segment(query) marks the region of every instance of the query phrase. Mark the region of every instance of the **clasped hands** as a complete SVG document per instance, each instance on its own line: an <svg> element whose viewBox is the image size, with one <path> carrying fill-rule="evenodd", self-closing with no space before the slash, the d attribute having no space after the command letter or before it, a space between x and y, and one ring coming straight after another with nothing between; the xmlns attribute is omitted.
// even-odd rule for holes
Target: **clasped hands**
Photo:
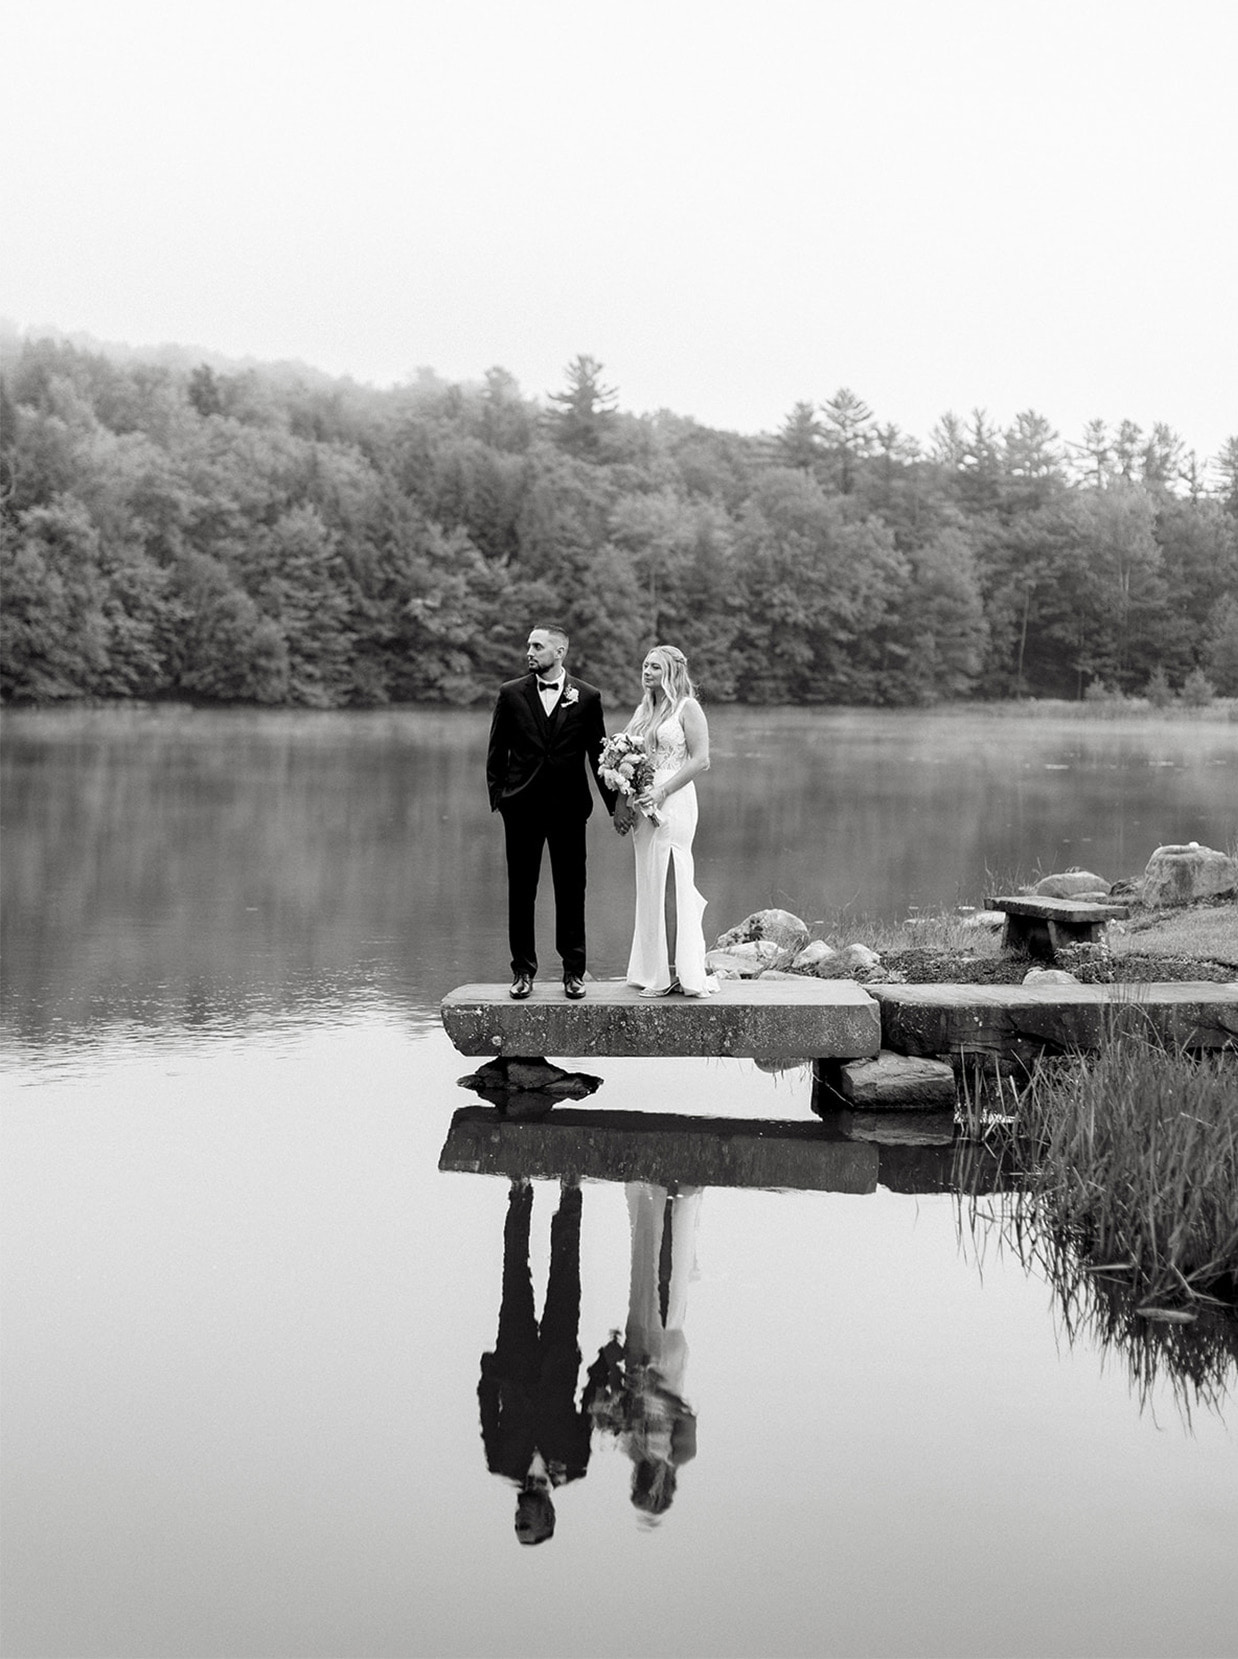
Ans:
<svg viewBox="0 0 1238 1659"><path fill-rule="evenodd" d="M620 794L617 799L612 817L613 826L618 834L625 835L630 832L637 818L637 809L643 809L651 815L659 813L669 793L663 786L646 790L636 797Z"/></svg>

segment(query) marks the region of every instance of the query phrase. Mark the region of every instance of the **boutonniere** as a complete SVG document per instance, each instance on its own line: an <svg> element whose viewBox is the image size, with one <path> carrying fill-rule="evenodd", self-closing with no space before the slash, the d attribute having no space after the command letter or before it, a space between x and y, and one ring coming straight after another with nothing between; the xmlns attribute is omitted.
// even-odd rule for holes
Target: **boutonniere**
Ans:
<svg viewBox="0 0 1238 1659"><path fill-rule="evenodd" d="M564 692L561 701L565 707L569 707L575 704L579 699L579 690L574 686L569 686Z"/></svg>

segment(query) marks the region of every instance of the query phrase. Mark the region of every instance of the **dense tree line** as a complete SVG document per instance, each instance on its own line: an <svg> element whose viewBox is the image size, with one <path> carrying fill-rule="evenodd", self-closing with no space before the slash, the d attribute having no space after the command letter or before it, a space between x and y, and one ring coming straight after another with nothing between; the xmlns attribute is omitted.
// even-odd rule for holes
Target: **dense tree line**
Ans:
<svg viewBox="0 0 1238 1659"><path fill-rule="evenodd" d="M1081 695L1087 690L1238 693L1238 438L1205 465L1170 430L1091 422L1077 444L1064 444L1043 417L1029 410L1001 432L983 414L944 417L923 448L845 389L823 404L799 403L775 435L737 436L670 413L626 414L592 358L579 357L548 400L532 400L498 367L478 385L448 384L426 370L402 388L379 390L298 370L191 367L116 358L53 340L8 340L0 356L2 579L0 692L7 701L166 696L325 707L416 701L470 703L515 670L530 620L557 616L573 633L573 668L614 694L632 695L636 664L656 637L681 644L710 700L908 705L964 696Z"/></svg>

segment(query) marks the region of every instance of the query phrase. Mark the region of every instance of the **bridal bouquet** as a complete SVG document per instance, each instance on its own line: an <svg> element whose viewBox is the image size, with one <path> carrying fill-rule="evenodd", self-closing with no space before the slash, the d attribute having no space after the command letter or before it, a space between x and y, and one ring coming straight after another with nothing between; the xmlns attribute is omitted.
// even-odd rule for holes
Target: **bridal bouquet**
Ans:
<svg viewBox="0 0 1238 1659"><path fill-rule="evenodd" d="M664 822L662 814L655 809L642 803L641 797L653 785L654 767L640 740L626 732L621 732L606 738L599 759L599 775L608 788L633 799L642 812L657 826Z"/></svg>

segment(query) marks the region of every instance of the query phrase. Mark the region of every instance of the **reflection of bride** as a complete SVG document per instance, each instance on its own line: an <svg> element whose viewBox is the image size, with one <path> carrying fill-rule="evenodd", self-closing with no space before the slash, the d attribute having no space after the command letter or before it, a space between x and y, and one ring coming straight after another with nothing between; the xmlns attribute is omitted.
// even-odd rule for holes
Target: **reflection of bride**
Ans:
<svg viewBox="0 0 1238 1659"><path fill-rule="evenodd" d="M703 917L707 902L696 889L692 846L699 813L694 778L709 767L709 735L705 716L694 695L685 657L675 646L658 645L646 655L641 673L644 696L626 730L643 741L654 768L653 780L640 802L655 811L657 818L638 812L633 823L636 893L634 936L626 977L646 997L664 996L677 984L682 994L701 997L717 990L717 981L706 971ZM673 860L675 897L675 975L670 969L665 911L668 874ZM615 815L615 826L623 833L634 820L622 796Z"/></svg>
<svg viewBox="0 0 1238 1659"><path fill-rule="evenodd" d="M615 1332L588 1373L592 1415L600 1427L614 1432L633 1464L631 1502L653 1521L669 1508L675 1493L678 1468L696 1453L696 1419L683 1394L687 1349L683 1333L687 1285L695 1269L695 1239L702 1193L700 1188L682 1188L669 1195L666 1188L648 1183L631 1183L626 1187L631 1227L631 1269L628 1318L623 1345Z"/></svg>

